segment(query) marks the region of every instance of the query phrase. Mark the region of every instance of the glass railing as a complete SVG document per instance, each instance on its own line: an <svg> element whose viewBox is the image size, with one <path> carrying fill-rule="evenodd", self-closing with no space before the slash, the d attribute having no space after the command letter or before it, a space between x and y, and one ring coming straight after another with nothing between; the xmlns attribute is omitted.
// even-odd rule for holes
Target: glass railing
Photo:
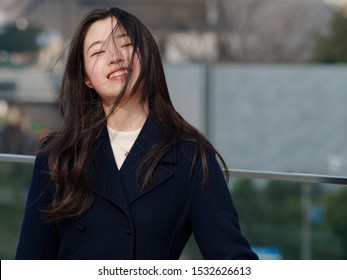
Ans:
<svg viewBox="0 0 347 280"><path fill-rule="evenodd" d="M226 171L230 174L229 184L234 203L239 213L242 230L261 259L346 259L347 227L344 223L347 219L347 200L343 199L347 197L347 177L340 177L315 174L293 173L231 169ZM14 257L24 210L25 201L35 156L10 154L0 154L0 259L10 259ZM182 255L182 259L200 259L201 255L193 238L191 238Z"/></svg>

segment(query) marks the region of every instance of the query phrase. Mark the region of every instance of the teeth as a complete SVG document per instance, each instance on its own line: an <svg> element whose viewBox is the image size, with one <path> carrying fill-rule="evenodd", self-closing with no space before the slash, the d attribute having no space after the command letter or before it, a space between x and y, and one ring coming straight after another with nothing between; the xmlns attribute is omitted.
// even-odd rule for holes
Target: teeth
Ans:
<svg viewBox="0 0 347 280"><path fill-rule="evenodd" d="M111 79L115 77L116 77L127 74L128 71L125 69L123 70L121 70L114 72L110 75L109 76L108 78Z"/></svg>

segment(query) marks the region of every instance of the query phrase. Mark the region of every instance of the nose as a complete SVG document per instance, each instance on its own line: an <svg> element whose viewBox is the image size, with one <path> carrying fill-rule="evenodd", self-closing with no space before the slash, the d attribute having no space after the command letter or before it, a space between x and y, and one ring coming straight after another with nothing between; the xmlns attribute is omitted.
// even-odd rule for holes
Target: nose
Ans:
<svg viewBox="0 0 347 280"><path fill-rule="evenodd" d="M119 63L124 61L124 56L122 52L120 51L122 50L115 49L108 52L108 63L111 64Z"/></svg>

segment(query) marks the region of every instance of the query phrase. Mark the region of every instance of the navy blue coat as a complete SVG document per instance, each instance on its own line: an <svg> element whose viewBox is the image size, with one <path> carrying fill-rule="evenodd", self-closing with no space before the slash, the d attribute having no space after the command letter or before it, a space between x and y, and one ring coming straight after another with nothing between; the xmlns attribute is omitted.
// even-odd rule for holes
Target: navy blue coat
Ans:
<svg viewBox="0 0 347 280"><path fill-rule="evenodd" d="M97 141L96 155L91 168L95 184L95 200L91 207L82 215L76 219L53 223L44 222L40 210L48 207L51 203L54 187L48 172L47 156L39 154L36 159L32 179L29 190L25 214L15 259L178 259L192 232L205 259L258 259L240 230L237 213L233 205L230 194L221 169L213 153L209 151L209 167L210 173L209 182L203 190L200 183L198 164L190 175L191 163L194 145L184 142L179 144L166 155L150 185L142 192L138 186L135 175L138 162L146 155L154 143L159 142L161 135L160 125L150 115L120 170L117 168L106 127Z"/></svg>

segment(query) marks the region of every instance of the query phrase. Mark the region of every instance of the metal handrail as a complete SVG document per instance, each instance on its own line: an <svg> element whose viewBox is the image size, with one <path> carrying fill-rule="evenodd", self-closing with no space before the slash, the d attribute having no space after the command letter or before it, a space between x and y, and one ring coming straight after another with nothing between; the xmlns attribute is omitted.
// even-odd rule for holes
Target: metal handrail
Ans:
<svg viewBox="0 0 347 280"><path fill-rule="evenodd" d="M27 155L11 154L0 153L0 162L20 163L34 163L35 159L35 156L31 155Z"/></svg>
<svg viewBox="0 0 347 280"><path fill-rule="evenodd" d="M330 184L347 185L347 177L325 175L317 174L297 173L266 171L245 170L239 169L229 169L228 172L231 177L245 178L258 179L274 180L283 181L289 181L305 183L319 183Z"/></svg>
<svg viewBox="0 0 347 280"><path fill-rule="evenodd" d="M333 176L317 174L293 173L284 172L264 171L249 170L237 169L228 169L227 173L228 173L230 177L244 178L257 179L276 180L283 181L291 181L305 183L321 183L330 184L347 185L347 177ZM34 163L35 159L35 155L28 155L10 154L0 153L0 162L21 163Z"/></svg>

